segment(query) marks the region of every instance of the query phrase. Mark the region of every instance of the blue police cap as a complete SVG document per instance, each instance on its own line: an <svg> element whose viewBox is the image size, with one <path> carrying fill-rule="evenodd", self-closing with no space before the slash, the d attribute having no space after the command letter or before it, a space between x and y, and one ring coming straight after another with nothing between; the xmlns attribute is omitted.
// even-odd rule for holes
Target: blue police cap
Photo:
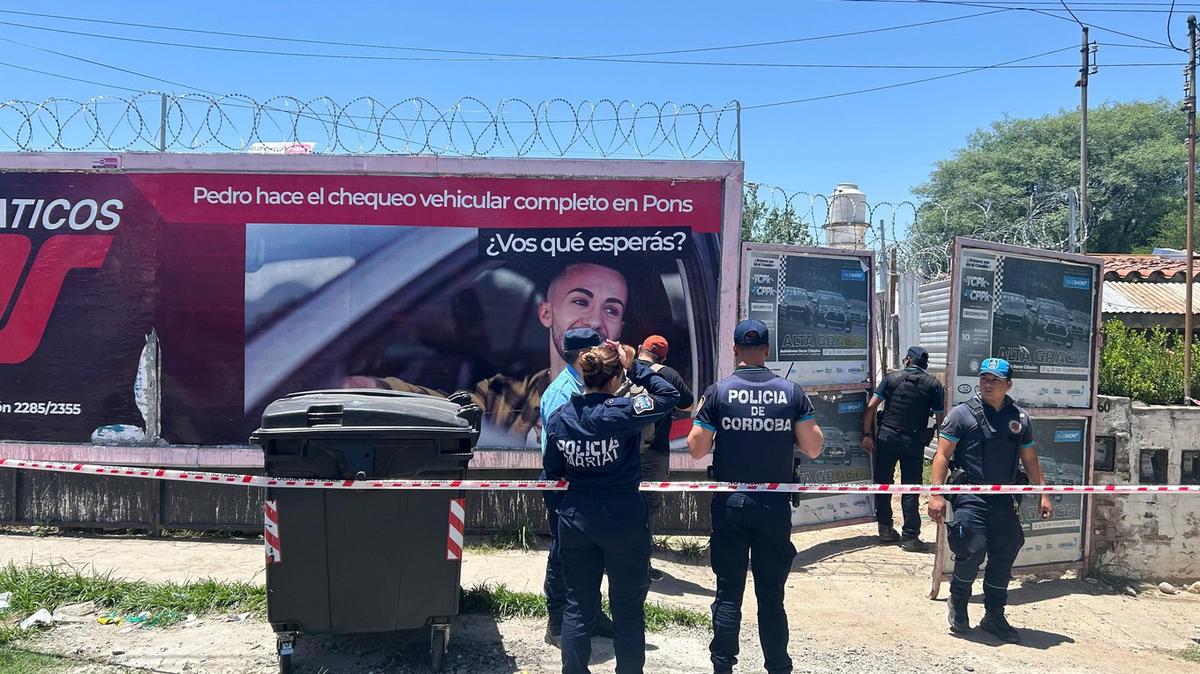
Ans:
<svg viewBox="0 0 1200 674"><path fill-rule="evenodd" d="M1006 359L994 358L988 358L982 361L979 372L980 375L989 374L996 376L1003 379L1009 379L1011 374L1011 367Z"/></svg>
<svg viewBox="0 0 1200 674"><path fill-rule="evenodd" d="M599 346L603 343L603 340L597 331L591 328L573 328L565 331L563 338L563 350L568 352L582 350L588 348Z"/></svg>
<svg viewBox="0 0 1200 674"><path fill-rule="evenodd" d="M743 346L760 346L769 344L769 334L767 326L761 321L753 319L747 319L738 323L734 331L734 340L735 344Z"/></svg>

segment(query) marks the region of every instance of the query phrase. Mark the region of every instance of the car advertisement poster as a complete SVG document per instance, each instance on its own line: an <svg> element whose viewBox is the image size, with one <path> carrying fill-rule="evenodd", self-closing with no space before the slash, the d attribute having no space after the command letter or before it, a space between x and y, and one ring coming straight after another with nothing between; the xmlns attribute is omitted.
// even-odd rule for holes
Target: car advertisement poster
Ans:
<svg viewBox="0 0 1200 674"><path fill-rule="evenodd" d="M957 294L956 367L952 400L959 403L977 394L979 364L987 357L1001 357L1011 362L1014 384L1010 394L1019 404L1029 407L1087 408L1091 406L1093 352L1096 318L1094 310L1098 281L1098 268L1092 265L964 247L957 260Z"/></svg>
<svg viewBox="0 0 1200 674"><path fill-rule="evenodd" d="M772 360L768 366L779 375L804 385L837 385L866 383L870 377L869 339L871 287L870 259L866 257L794 251L756 250L752 247L746 250L743 305L745 317L764 321L772 331Z"/></svg>
<svg viewBox="0 0 1200 674"><path fill-rule="evenodd" d="M161 440L171 444L242 445L271 400L300 390L364 387L439 395L464 389L485 412L480 448L533 449L540 445L540 394L563 369L562 332L589 325L608 338L636 345L654 333L669 341L668 363L699 391L717 378L716 354L724 180L263 173L10 173L0 175L0 410L0 440L138 443L146 437L145 390L153 377L161 393ZM147 339L154 335L159 366L146 368ZM681 419L673 430L679 446L691 422ZM550 163L529 162L530 170L553 176Z"/></svg>
<svg viewBox="0 0 1200 674"><path fill-rule="evenodd" d="M1040 514L1040 495L1032 494L1023 496L1020 505L1020 518L1025 538L1025 543L1013 566L1018 567L1074 562L1083 559L1083 495L1052 494L1053 514L1048 520L1042 520ZM1081 417L1032 417L1032 423L1035 446L1047 484L1062 484L1079 485L1084 483L1088 436L1088 419ZM948 547L944 547L944 559L953 559Z"/></svg>
<svg viewBox="0 0 1200 674"><path fill-rule="evenodd" d="M825 439L822 454L813 460L797 453L796 481L806 484L851 483L870 483L872 475L870 458L861 445L863 421L867 396L866 391L846 392L809 392L809 397L814 407L816 422L823 432ZM874 511L873 496L856 494L839 494L835 495L800 495L798 506L793 509L792 525L798 528L819 526L849 520L871 517Z"/></svg>

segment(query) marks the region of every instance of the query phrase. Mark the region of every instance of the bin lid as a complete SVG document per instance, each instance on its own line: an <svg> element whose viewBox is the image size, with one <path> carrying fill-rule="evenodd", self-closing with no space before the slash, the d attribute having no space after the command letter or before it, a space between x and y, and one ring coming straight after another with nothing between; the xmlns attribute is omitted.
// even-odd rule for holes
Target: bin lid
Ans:
<svg viewBox="0 0 1200 674"><path fill-rule="evenodd" d="M252 443L259 437L286 435L319 435L389 437L404 438L453 436L477 441L482 410L461 396L454 396L450 399L413 393L368 389L330 389L295 393L273 401L263 412L261 426L251 438Z"/></svg>

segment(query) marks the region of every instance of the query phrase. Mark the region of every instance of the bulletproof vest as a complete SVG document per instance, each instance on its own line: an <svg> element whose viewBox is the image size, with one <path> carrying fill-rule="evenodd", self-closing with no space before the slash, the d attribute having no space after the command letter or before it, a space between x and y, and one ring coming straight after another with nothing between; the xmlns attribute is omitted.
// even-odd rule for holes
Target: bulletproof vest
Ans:
<svg viewBox="0 0 1200 674"><path fill-rule="evenodd" d="M909 372L901 379L887 399L885 407L880 418L880 423L891 428L911 433L923 431L928 427L929 407L928 398L918 385L927 374L923 372Z"/></svg>
<svg viewBox="0 0 1200 674"><path fill-rule="evenodd" d="M796 406L797 387L790 381L777 377L762 382L749 380L736 374L716 383L718 417L715 421L716 431L716 446L713 462L714 477L721 481L759 483L760 482L793 482L794 417Z"/></svg>
<svg viewBox="0 0 1200 674"><path fill-rule="evenodd" d="M954 466L965 471L967 482L974 484L1014 484L1017 476L1022 430L1029 421L1027 414L1020 409L1018 416L1020 427L1015 430L1009 427L993 430L987 422L982 400L976 397L965 402L975 419L975 428L970 431L971 435L978 434L983 437L981 442L969 441L967 436L960 440L954 455ZM980 439L978 435L970 440Z"/></svg>

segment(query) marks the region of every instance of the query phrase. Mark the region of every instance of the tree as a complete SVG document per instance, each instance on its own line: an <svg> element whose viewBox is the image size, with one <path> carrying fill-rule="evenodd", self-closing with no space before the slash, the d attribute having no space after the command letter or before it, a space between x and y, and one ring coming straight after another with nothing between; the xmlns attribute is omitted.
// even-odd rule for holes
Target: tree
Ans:
<svg viewBox="0 0 1200 674"><path fill-rule="evenodd" d="M773 243L810 246L815 244L812 234L797 212L791 201L786 201L782 206L768 202L759 195L760 185L748 182L744 189L742 199L741 240L747 242Z"/></svg>
<svg viewBox="0 0 1200 674"><path fill-rule="evenodd" d="M1079 184L1079 113L1066 111L1034 119L1003 119L973 133L952 158L938 162L928 181L914 189L915 194L937 205L922 208L913 227L914 247L933 247L958 234L1040 245L1067 240L1067 192ZM1089 207L1087 251L1094 252L1139 252L1157 246L1183 247L1184 240L1186 157L1186 118L1177 105L1161 99L1156 101L1107 104L1089 111Z"/></svg>

